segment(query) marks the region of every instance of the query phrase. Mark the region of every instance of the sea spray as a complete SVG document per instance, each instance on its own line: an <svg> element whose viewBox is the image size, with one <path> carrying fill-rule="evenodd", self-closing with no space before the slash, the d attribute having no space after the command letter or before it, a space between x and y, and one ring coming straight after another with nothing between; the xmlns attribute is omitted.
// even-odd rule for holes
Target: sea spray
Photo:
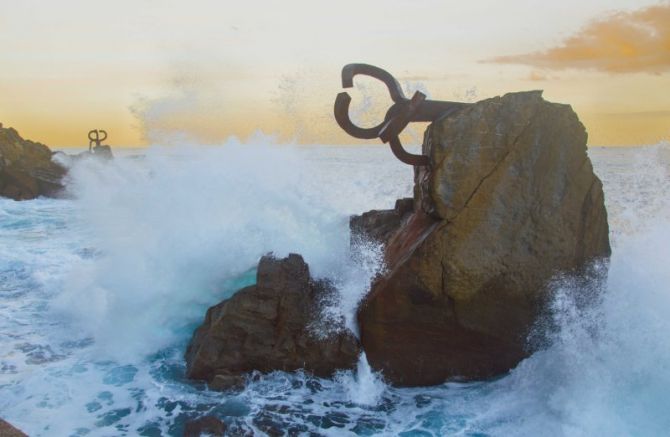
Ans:
<svg viewBox="0 0 670 437"><path fill-rule="evenodd" d="M331 280L337 290L336 294L329 296L327 300L321 303L320 309L311 326L314 336L323 337L335 334L338 330L343 328L353 332L358 338L359 332L357 318L357 310L360 304L369 291L372 283L376 276L384 270L383 255L383 247L380 243L356 238L350 246L350 257Z"/></svg>
<svg viewBox="0 0 670 437"><path fill-rule="evenodd" d="M387 387L384 382L381 374L373 371L368 362L364 352L360 354L355 372L342 372L336 376L336 380L345 387L347 397L348 401L358 405L375 406L379 403Z"/></svg>
<svg viewBox="0 0 670 437"><path fill-rule="evenodd" d="M80 232L89 237L97 255L75 266L64 289L51 306L94 337L101 353L122 360L142 359L181 338L202 319L205 309L249 282L247 278L261 256L270 251L281 257L294 252L303 255L313 275L344 282L342 301L347 303L345 315L349 327L354 327L353 315L356 304L367 290L372 269L349 262L348 217L337 208L344 200L361 198L361 206L379 193L360 193L355 177L348 185L334 179L327 180L309 160L309 153L290 147L232 142L222 147L180 147L148 149L142 158L117 159L109 163L87 160L75 165L71 172L71 191L74 197Z"/></svg>
<svg viewBox="0 0 670 437"><path fill-rule="evenodd" d="M224 148L149 151L142 160L117 160L108 165L90 160L74 167L72 191L78 200L77 211L82 217L82 231L90 235L100 255L76 268L65 291L54 304L80 321L83 329L90 329L102 351L127 354L123 359L146 356L169 344L204 313L206 306L213 304L232 291L221 288L227 278L239 277L254 266L260 256L274 250L279 256L292 252L302 252L312 263L317 274L321 265L326 271L344 249L342 219L326 206L314 204L309 192L313 187L302 185L298 169L304 164L287 149L230 145Z"/></svg>

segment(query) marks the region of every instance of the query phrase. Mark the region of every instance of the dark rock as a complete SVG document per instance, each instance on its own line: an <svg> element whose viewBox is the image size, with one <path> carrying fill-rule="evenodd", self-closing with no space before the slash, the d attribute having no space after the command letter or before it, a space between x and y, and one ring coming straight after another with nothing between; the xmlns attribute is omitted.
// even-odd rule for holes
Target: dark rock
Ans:
<svg viewBox="0 0 670 437"><path fill-rule="evenodd" d="M277 370L290 371L304 369L318 376L331 376L336 370L354 368L359 352L357 339L341 325L335 334L319 336L310 329L319 313L322 300L327 299L335 291L327 282L311 280L307 265L300 255L292 254L282 260L266 255L259 262L257 274L257 284L240 290L235 295L208 309L204 323L195 332L186 352L187 374L189 378L208 381L217 385L217 374L221 382L233 381L232 377L242 375L252 371L269 372Z"/></svg>
<svg viewBox="0 0 670 437"><path fill-rule="evenodd" d="M219 419L213 416L205 416L194 420L186 422L184 429L184 437L199 437L203 435L216 436L223 436L226 431L226 424Z"/></svg>
<svg viewBox="0 0 670 437"><path fill-rule="evenodd" d="M285 435L284 429L286 429L286 425L275 415L266 412L262 412L253 419L253 424L261 431L270 437L280 437Z"/></svg>
<svg viewBox="0 0 670 437"><path fill-rule="evenodd" d="M396 200L395 209L389 210L374 210L366 212L361 215L351 217L350 222L351 236L354 243L360 240L367 241L371 241L384 244L397 230L400 226L403 220L409 216L414 210L414 199L410 198Z"/></svg>
<svg viewBox="0 0 670 437"><path fill-rule="evenodd" d="M107 145L102 145L98 146L94 146L92 149L67 157L66 159L72 159L76 162L77 160L91 158L106 160L113 159L113 155L111 147Z"/></svg>
<svg viewBox="0 0 670 437"><path fill-rule="evenodd" d="M26 200L35 198L39 196L56 196L63 187L61 180L67 171L64 167L52 161L53 154L49 148L43 144L23 139L14 129L0 127L0 196L8 197L17 200Z"/></svg>
<svg viewBox="0 0 670 437"><path fill-rule="evenodd" d="M570 106L545 102L539 92L509 94L480 102L458 113L432 123L425 134L423 153L431 158L431 169L417 171L415 179L415 204L417 209L388 240L385 250L386 273L375 282L358 313L361 342L372 368L382 371L390 382L403 386L434 385L455 377L468 379L487 378L507 371L529 354L526 338L550 294L549 281L560 272L580 272L592 262L610 255L607 218L601 182L595 175L586 152L587 133Z"/></svg>
<svg viewBox="0 0 670 437"><path fill-rule="evenodd" d="M27 437L27 435L4 420L0 419L0 437Z"/></svg>

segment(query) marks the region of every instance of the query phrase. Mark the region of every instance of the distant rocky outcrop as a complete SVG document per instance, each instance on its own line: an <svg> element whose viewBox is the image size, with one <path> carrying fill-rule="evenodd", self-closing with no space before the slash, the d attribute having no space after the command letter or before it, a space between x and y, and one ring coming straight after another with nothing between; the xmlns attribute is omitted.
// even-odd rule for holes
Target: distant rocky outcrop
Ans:
<svg viewBox="0 0 670 437"><path fill-rule="evenodd" d="M0 196L7 197L17 200L26 200L35 198L39 196L56 196L63 187L61 180L67 171L64 167L52 161L52 151L43 144L23 139L14 128L4 128L0 123Z"/></svg>
<svg viewBox="0 0 670 437"><path fill-rule="evenodd" d="M341 326L337 334L318 336L311 327L320 313L322 301L335 291L328 282L315 280L310 277L309 268L300 255L292 254L285 259L277 259L270 255L262 257L258 265L256 284L237 291L235 295L208 309L204 323L195 332L186 352L187 374L189 378L208 381L213 388L224 389L236 387L243 382L245 374L252 371L269 372L277 370L290 371L303 369L318 376L331 376L337 369L349 369L355 366L359 353L358 340Z"/></svg>
<svg viewBox="0 0 670 437"><path fill-rule="evenodd" d="M548 281L559 272L577 272L610 253L607 218L601 182L595 175L586 152L586 131L569 105L550 103L542 99L541 92L523 92L481 101L455 114L432 123L426 131L422 153L430 157L431 168L416 170L414 212L397 221L397 211L368 213L351 219L352 232L386 240L385 259L388 270L375 281L358 314L361 344L373 369L380 370L391 383L404 386L433 385L455 377L468 379L487 378L507 371L527 355L526 338L549 294Z"/></svg>

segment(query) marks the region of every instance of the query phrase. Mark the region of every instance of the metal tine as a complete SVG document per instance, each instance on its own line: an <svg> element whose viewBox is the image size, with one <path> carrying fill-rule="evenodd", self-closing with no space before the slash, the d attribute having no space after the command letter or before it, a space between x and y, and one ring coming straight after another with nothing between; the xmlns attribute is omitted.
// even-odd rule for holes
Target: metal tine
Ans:
<svg viewBox="0 0 670 437"><path fill-rule="evenodd" d="M352 63L344 66L342 70L342 84L343 88L353 88L353 80L356 75L366 75L378 79L386 85L393 102L398 103L407 103L408 101L407 97L405 96L399 83L390 73L378 67L362 63Z"/></svg>
<svg viewBox="0 0 670 437"><path fill-rule="evenodd" d="M361 139L373 139L378 137L381 130L386 122L386 119L376 126L371 128L362 128L353 124L349 116L349 109L351 98L346 92L342 92L337 95L335 102L334 111L335 119L340 127L351 136Z"/></svg>

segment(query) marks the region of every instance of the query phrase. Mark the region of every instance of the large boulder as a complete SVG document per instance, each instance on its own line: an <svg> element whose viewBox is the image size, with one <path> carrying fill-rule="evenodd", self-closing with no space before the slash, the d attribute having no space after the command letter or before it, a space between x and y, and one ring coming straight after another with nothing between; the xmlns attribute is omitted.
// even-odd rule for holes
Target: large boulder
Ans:
<svg viewBox="0 0 670 437"><path fill-rule="evenodd" d="M415 210L388 239L385 250L386 272L376 280L358 312L361 344L372 367L381 371L389 381L397 385L409 386L438 384L450 378L479 379L493 376L509 370L528 354L526 338L550 293L549 282L558 272L583 272L593 261L610 255L607 218L601 182L595 175L586 152L587 133L570 106L546 102L539 92L523 92L485 100L430 125L425 134L422 153L430 157L431 167L415 172Z"/></svg>
<svg viewBox="0 0 670 437"><path fill-rule="evenodd" d="M14 128L4 128L0 123L0 196L7 197L17 200L23 200L32 199L39 196L55 196L63 187L61 180L66 172L64 167L52 161L52 152L46 145L28 140L23 139Z"/></svg>
<svg viewBox="0 0 670 437"><path fill-rule="evenodd" d="M285 259L277 259L272 256L265 256L259 261L256 284L239 290L230 298L210 308L207 312L204 323L196 330L186 352L187 374L189 378L208 381L219 388L227 388L235 385L244 374L252 371L269 372L277 370L290 371L302 369L322 377L331 376L337 369L349 369L354 368L359 355L358 340L343 325L323 331L318 330L318 320L324 301L328 301L336 290L326 281L316 281L311 278L308 266L300 255L292 254Z"/></svg>

